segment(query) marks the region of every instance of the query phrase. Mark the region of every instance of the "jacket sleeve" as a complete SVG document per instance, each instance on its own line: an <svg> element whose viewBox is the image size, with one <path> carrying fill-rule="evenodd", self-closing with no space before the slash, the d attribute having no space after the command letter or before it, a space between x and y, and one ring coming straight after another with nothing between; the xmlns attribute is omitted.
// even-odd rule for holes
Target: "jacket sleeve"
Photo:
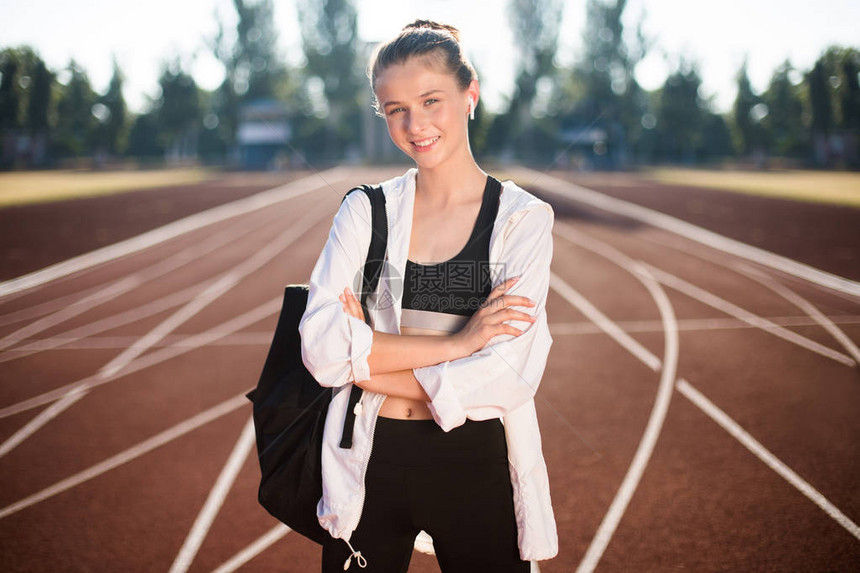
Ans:
<svg viewBox="0 0 860 573"><path fill-rule="evenodd" d="M299 326L303 362L308 370L322 386L339 387L351 382L371 379L367 360L371 350L373 331L366 323L344 312L338 297L348 285L357 295L360 291L360 272L365 262L370 241L371 225L371 212L369 199L362 192L354 192L347 195L334 218L327 241L311 275L308 302Z"/></svg>
<svg viewBox="0 0 860 573"><path fill-rule="evenodd" d="M466 419L480 420L502 417L534 397L543 373L552 341L547 324L546 301L553 244L552 239L553 210L544 202L541 206L525 211L506 233L499 261L500 268L494 268L494 287L508 278L521 277L507 293L525 296L535 302L535 306L526 310L537 318L536 322L510 321L512 325L526 331L519 336L500 335L492 338L483 349L467 357L413 370L415 376L431 399L429 406L436 422L443 430L448 431L464 423Z"/></svg>

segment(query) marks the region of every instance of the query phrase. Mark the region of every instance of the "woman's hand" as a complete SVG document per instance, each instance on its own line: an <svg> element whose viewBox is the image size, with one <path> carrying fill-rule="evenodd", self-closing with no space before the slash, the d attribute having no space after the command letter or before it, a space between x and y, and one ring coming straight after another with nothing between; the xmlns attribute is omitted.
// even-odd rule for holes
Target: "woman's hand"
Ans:
<svg viewBox="0 0 860 573"><path fill-rule="evenodd" d="M362 321L365 321L364 313L360 302L351 291L349 287L346 287L339 297L339 299L343 304L343 310L350 315Z"/></svg>
<svg viewBox="0 0 860 573"><path fill-rule="evenodd" d="M519 277L515 277L500 284L493 289L481 308L476 311L462 329L453 336L464 357L468 356L484 347L490 339L500 334L521 335L524 331L506 323L511 320L518 320L532 323L537 319L526 313L510 307L517 306L534 307L535 303L526 297L522 296L503 294L515 284Z"/></svg>

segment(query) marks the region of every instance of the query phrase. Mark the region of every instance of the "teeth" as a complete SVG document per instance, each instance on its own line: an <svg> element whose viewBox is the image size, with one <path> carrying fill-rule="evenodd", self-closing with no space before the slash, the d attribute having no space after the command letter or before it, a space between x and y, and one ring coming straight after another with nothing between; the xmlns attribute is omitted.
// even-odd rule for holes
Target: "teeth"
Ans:
<svg viewBox="0 0 860 573"><path fill-rule="evenodd" d="M425 147L430 145L436 142L439 138L438 136L433 138L420 141L417 141L413 142L415 146L421 147Z"/></svg>

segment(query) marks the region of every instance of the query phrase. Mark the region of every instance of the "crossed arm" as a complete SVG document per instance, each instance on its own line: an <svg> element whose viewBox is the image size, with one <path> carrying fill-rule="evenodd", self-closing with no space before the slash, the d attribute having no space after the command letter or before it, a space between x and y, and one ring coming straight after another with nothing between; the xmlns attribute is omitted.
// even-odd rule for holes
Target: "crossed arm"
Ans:
<svg viewBox="0 0 860 573"><path fill-rule="evenodd" d="M518 276L520 280L503 283L491 292L486 306L475 313L460 332L447 336L434 337L387 334L373 331L364 323L358 302L348 291L340 300L342 308L338 309L333 299L341 293L332 290L351 284L367 247L365 231L369 238L369 203L362 194L350 194L336 215L327 242L311 276L308 302L299 327L302 338L302 357L307 368L322 386L337 387L352 383L384 395L427 401L435 418L444 429L456 427L468 416L482 419L501 416L533 396L539 384L551 342L545 309L552 249L552 208L543 202L526 205L508 218L501 231L504 242L495 257L508 276Z"/></svg>
<svg viewBox="0 0 860 573"><path fill-rule="evenodd" d="M500 284L492 290L485 303L470 319L459 332L444 336L416 335L400 335L374 331L371 352L368 358L371 379L355 382L359 387L372 392L398 397L429 402L429 397L414 375L412 369L432 365L465 357L483 348L491 338L499 334L520 335L525 331L506 323L511 320L534 322L534 316L511 307L533 307L534 303L528 297L503 294L517 282L517 276ZM356 318L364 321L364 314L359 302L348 287L339 297L344 311Z"/></svg>

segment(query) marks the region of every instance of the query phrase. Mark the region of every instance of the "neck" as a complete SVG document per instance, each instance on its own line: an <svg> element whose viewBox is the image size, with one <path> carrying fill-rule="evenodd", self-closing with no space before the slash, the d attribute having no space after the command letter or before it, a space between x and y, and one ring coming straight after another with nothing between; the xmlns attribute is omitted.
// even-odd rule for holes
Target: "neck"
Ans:
<svg viewBox="0 0 860 573"><path fill-rule="evenodd" d="M487 174L481 170L470 154L466 154L458 159L451 158L442 165L432 168L419 168L416 182L418 192L423 196L425 200L442 205L450 204L470 199L477 192L482 193L485 185Z"/></svg>

